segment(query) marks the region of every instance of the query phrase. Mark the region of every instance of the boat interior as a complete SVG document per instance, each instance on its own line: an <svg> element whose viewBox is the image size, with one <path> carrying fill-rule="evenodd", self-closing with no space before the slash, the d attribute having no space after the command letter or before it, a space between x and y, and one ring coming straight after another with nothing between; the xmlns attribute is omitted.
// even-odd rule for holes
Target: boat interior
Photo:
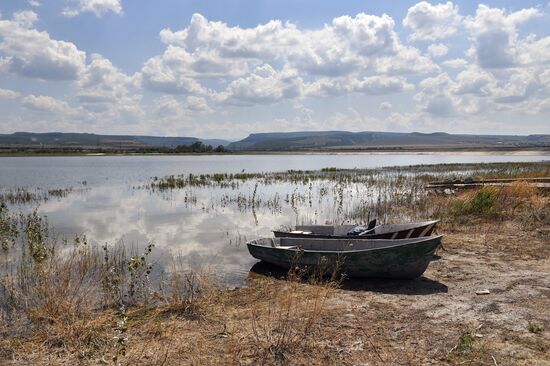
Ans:
<svg viewBox="0 0 550 366"><path fill-rule="evenodd" d="M354 229L358 225L304 225L302 226L296 226L292 231L307 233L309 232L313 234L324 235L346 236L348 232ZM437 223L440 220L432 220L434 221L429 221L401 224L390 224L378 225L371 231L366 232L365 234L380 234L404 230Z"/></svg>
<svg viewBox="0 0 550 366"><path fill-rule="evenodd" d="M271 247L290 250L297 249L312 251L346 251L361 250L376 249L414 243L429 240L436 238L440 238L442 236L431 236L429 237L406 239L374 239L370 240L360 239L318 239L314 238L305 240L301 238L264 238L251 241L250 244L254 245Z"/></svg>

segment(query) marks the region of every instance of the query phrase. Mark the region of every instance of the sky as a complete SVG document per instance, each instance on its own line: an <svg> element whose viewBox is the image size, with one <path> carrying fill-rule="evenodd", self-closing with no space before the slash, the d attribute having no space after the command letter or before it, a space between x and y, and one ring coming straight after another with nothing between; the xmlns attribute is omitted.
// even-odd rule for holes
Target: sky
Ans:
<svg viewBox="0 0 550 366"><path fill-rule="evenodd" d="M245 138L249 133L318 130L434 132L481 134L550 134L550 3L538 1L436 2L417 1L223 0L8 0L0 2L0 134L20 131L182 136L234 139Z"/></svg>

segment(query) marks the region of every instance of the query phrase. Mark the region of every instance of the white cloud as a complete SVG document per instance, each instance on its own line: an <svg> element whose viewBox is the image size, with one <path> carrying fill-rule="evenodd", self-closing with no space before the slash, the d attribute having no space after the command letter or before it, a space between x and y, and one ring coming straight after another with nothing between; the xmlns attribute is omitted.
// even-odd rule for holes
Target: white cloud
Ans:
<svg viewBox="0 0 550 366"><path fill-rule="evenodd" d="M286 99L293 99L299 97L302 93L303 84L302 80L294 70L284 70L278 72L268 64L266 64L256 68L252 74L244 78L240 78L233 81L229 84L225 92L221 93L219 97L223 103L238 105L269 104L277 102Z"/></svg>
<svg viewBox="0 0 550 366"><path fill-rule="evenodd" d="M509 112L520 113L524 115L533 115L539 113L547 108L550 97L549 77L548 72L535 67L527 68L515 68L505 73L494 73L475 65L470 65L453 79L446 72L437 76L424 79L419 85L420 90L414 97L419 110L438 117L453 116L460 116L467 120L469 116L482 113Z"/></svg>
<svg viewBox="0 0 550 366"><path fill-rule="evenodd" d="M35 7L40 7L41 5L40 1L36 0L29 0L27 1L30 6Z"/></svg>
<svg viewBox="0 0 550 366"><path fill-rule="evenodd" d="M430 118L460 118L467 120L479 119L487 123L487 116L494 115L500 112L509 113L520 113L524 115L536 115L547 108L550 95L546 74L550 60L550 37L538 39L533 34L523 38L519 38L518 25L541 15L538 9L530 8L512 12L501 9L491 8L485 5L479 5L475 15L466 18L465 25L471 36L472 46L467 53L478 62L470 65L465 59L455 59L442 62L442 66L459 69L463 69L453 79L446 72L434 77L429 77L420 82L419 91L414 97L419 113L424 114Z"/></svg>
<svg viewBox="0 0 550 366"><path fill-rule="evenodd" d="M51 39L48 33L31 28L32 24L38 19L36 14L32 11L16 12L11 20L0 20L0 69L25 77L49 80L75 80L85 67L85 52L79 50L73 43Z"/></svg>
<svg viewBox="0 0 550 366"><path fill-rule="evenodd" d="M194 14L188 27L176 32L166 28L160 32L160 40L168 45L163 54L153 57L145 62L140 74L143 86L147 89L175 94L196 94L205 95L213 93L203 88L204 79L215 79L227 88L226 92L236 97L226 97L227 101L247 104L253 100L262 103L286 98L287 92L275 91L271 94L261 89L259 94L246 95L254 81L262 83L257 89L270 85L277 89L283 87L272 76L266 77L257 74L258 69L268 65L278 75L289 81L289 75L299 75L304 80L312 83L321 79L351 77L357 80L378 74L396 74L427 73L438 70L437 66L417 49L400 43L393 19L387 15L377 16L360 13L354 17L346 16L334 18L332 22L317 30L303 30L291 23L283 23L276 20L251 28L231 27L222 22L210 21L200 14Z"/></svg>
<svg viewBox="0 0 550 366"><path fill-rule="evenodd" d="M389 110L393 108L393 106L391 102L385 101L386 102L382 102L379 106L379 110L384 111Z"/></svg>
<svg viewBox="0 0 550 366"><path fill-rule="evenodd" d="M327 78L321 79L307 86L307 95L326 97L331 96L345 95L352 93L359 93L372 95L376 95L394 93L412 89L413 85L408 83L404 77L400 76L372 76L361 79L345 78Z"/></svg>
<svg viewBox="0 0 550 366"><path fill-rule="evenodd" d="M415 100L420 108L422 110L431 114L446 116L452 114L454 110L453 102L447 91L452 82L447 74L441 74L436 77L429 78L422 81L420 85L421 91L415 95Z"/></svg>
<svg viewBox="0 0 550 366"><path fill-rule="evenodd" d="M459 86L451 79L447 73L442 73L434 77L430 77L425 79L420 82L419 87L420 91L414 96L414 100L417 104L417 108L421 111L437 117L447 117L456 115L459 111L464 114L471 113L477 113L479 110L479 106L477 103L478 98L473 98L469 95L457 96L455 92Z"/></svg>
<svg viewBox="0 0 550 366"><path fill-rule="evenodd" d="M470 67L456 75L456 83L452 89L454 94L474 94L480 96L485 96L490 95L497 86L496 80L492 74L484 70L477 67Z"/></svg>
<svg viewBox="0 0 550 366"><path fill-rule="evenodd" d="M210 21L200 14L192 14L189 26L181 31L173 32L169 29L163 29L160 33L160 40L166 44L184 48L191 54L203 48L207 48L218 51L221 56L229 58L258 59L274 58L283 51L285 46L290 46L293 38L297 36L296 27L290 24L283 25L281 21L273 20L265 24L252 28L230 27L225 23L217 21Z"/></svg>
<svg viewBox="0 0 550 366"><path fill-rule="evenodd" d="M471 35L474 43L473 47L470 51L471 55L475 56L479 65L484 68L504 68L511 67L530 62L529 58L530 56L529 47L520 40L519 41L516 28L519 24L541 15L540 10L533 8L524 9L511 13L507 13L504 9L490 8L486 5L480 4L477 9L475 17L467 17L465 24ZM550 47L545 47L548 52Z"/></svg>
<svg viewBox="0 0 550 366"><path fill-rule="evenodd" d="M419 50L413 47L399 46L399 52L393 56L380 57L375 63L376 65L376 69L379 73L394 74L426 74L438 71L439 67L433 63L431 59L421 54Z"/></svg>
<svg viewBox="0 0 550 366"><path fill-rule="evenodd" d="M122 9L121 0L72 0L70 1L78 3L73 6L64 8L62 14L67 17L73 17L81 14L86 12L90 12L94 14L98 17L101 17L107 13L112 12L119 15L122 14Z"/></svg>
<svg viewBox="0 0 550 366"><path fill-rule="evenodd" d="M13 21L22 27L27 28L31 28L34 23L38 21L38 16L35 12L31 11L21 11L13 14Z"/></svg>
<svg viewBox="0 0 550 366"><path fill-rule="evenodd" d="M189 121L191 116L195 113L200 113L211 112L210 108L207 104L204 98L189 96L185 98L185 101L181 101L172 95L164 95L154 100L152 108L152 113L154 118L158 118L164 121L170 121L178 123L187 122Z"/></svg>
<svg viewBox="0 0 550 366"><path fill-rule="evenodd" d="M186 108L191 111L196 112L211 112L213 111L208 104L205 98L201 97L191 96L187 96L186 99Z"/></svg>
<svg viewBox="0 0 550 366"><path fill-rule="evenodd" d="M142 86L146 89L159 92L171 94L197 94L201 95L206 93L206 91L199 82L192 78L190 74L189 65L185 57L186 54L184 50L170 47L162 57L155 57L148 60L143 67L138 77ZM178 54L184 57L179 59Z"/></svg>
<svg viewBox="0 0 550 366"><path fill-rule="evenodd" d="M457 59L451 59L443 61L441 64L443 66L455 69L463 68L469 63L465 60L460 58L455 58Z"/></svg>
<svg viewBox="0 0 550 366"><path fill-rule="evenodd" d="M448 37L456 33L461 22L462 18L459 14L458 6L455 5L450 1L444 4L433 5L425 1L421 1L408 9L407 14L403 21L404 26L410 28L412 32L409 38L412 40L424 40L433 41L439 39Z"/></svg>
<svg viewBox="0 0 550 366"><path fill-rule="evenodd" d="M445 45L440 43L438 44L432 44L428 46L428 53L433 57L441 57L447 54L448 52L448 47Z"/></svg>
<svg viewBox="0 0 550 366"><path fill-rule="evenodd" d="M180 120L186 116L187 112L183 105L172 96L167 95L158 98L154 101L153 110L153 115L162 119L175 120Z"/></svg>
<svg viewBox="0 0 550 366"><path fill-rule="evenodd" d="M123 115L129 118L142 116L143 113L139 104L141 97L134 86L134 80L130 77L119 70L109 60L102 56L97 54L92 54L90 57L91 61L76 84L77 90L77 98L85 109L93 113L101 113L103 118L111 118L115 119Z"/></svg>
<svg viewBox="0 0 550 366"><path fill-rule="evenodd" d="M117 69L109 60L98 54L93 54L90 56L91 62L87 66L85 71L77 82L78 91L77 95L80 100L87 103L117 103L120 98L128 95L128 88L132 83L132 79L128 76Z"/></svg>
<svg viewBox="0 0 550 366"><path fill-rule="evenodd" d="M75 110L69 106L66 102L52 97L46 96L36 96L31 94L23 98L22 104L25 108L36 111L41 112L60 114L74 114Z"/></svg>
<svg viewBox="0 0 550 366"><path fill-rule="evenodd" d="M14 99L20 96L20 93L12 90L0 88L0 99Z"/></svg>

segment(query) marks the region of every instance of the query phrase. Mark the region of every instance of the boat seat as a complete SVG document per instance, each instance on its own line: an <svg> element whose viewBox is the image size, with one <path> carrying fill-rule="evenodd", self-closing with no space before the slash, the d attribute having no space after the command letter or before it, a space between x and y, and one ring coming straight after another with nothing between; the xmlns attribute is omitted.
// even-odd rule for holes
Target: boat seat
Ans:
<svg viewBox="0 0 550 366"><path fill-rule="evenodd" d="M297 249L297 246L278 246L278 248L285 249Z"/></svg>

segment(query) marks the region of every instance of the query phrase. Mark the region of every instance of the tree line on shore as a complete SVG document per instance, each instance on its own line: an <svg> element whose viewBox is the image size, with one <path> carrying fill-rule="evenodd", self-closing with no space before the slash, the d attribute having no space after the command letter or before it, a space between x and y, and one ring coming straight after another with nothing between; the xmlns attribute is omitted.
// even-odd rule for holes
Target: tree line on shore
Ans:
<svg viewBox="0 0 550 366"><path fill-rule="evenodd" d="M200 141L196 141L189 145L178 145L175 147L155 146L145 147L130 147L108 148L73 147L44 147L36 148L34 147L0 148L0 153L16 153L47 154L82 153L104 153L108 154L117 153L158 153L162 154L197 153L227 153L232 151L226 149L223 145L218 145L216 148L211 145L207 145Z"/></svg>

